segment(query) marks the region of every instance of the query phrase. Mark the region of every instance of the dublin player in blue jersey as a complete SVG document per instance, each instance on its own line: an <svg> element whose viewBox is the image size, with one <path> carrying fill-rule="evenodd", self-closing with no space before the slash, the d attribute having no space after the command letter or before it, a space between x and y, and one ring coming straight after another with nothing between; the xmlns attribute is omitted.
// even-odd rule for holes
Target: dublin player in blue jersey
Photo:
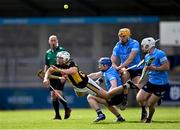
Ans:
<svg viewBox="0 0 180 130"><path fill-rule="evenodd" d="M131 32L130 34L130 29L126 28L121 28L123 29L120 29L118 34L119 38L119 43L118 41L114 48L112 54L111 59L114 67L118 70L120 70L125 67L130 67L134 65L136 65L141 61L140 54L140 46L138 41L131 38L130 39ZM141 66L128 70L130 77L136 84L139 79L142 71L142 69L143 67ZM116 63L117 59L121 60L120 61L120 65L118 66ZM125 82L127 79L127 77L125 77ZM123 74L122 77L124 80ZM123 82L124 84L124 81Z"/></svg>
<svg viewBox="0 0 180 130"><path fill-rule="evenodd" d="M102 112L99 104L103 104L104 105L117 117L116 122L121 122L125 121L121 116L116 107L114 106L120 106L120 109L123 110L127 107L123 105L124 98L127 98L127 90L123 88L122 89L123 91L119 94L113 97L109 100L108 101L103 99L96 96L90 95L88 95L87 99L91 107L96 111L98 116L97 117L95 120L95 122L98 122L105 119L105 114ZM102 78L102 76L105 83L106 89L108 91L114 88L121 87L122 87L122 84L121 79L118 72L115 68L112 67L112 63L110 58L106 57L101 57L103 58L100 58L98 67L100 71L98 72L92 73L87 76L93 79Z"/></svg>
<svg viewBox="0 0 180 130"><path fill-rule="evenodd" d="M168 60L164 51L155 48L155 42L154 38L150 37L147 38L143 39L141 44L142 46L142 50L146 52L147 53L145 57L145 63L147 63L150 58L154 58L155 60L149 65L146 64L143 70L144 72L148 74L148 81L146 85L141 89L140 90L137 95L137 100L141 106L144 106L146 104L149 109L149 113L146 115L148 115L144 121L146 123L150 123L152 118L155 111L155 105L161 97L162 97L166 90L169 86L168 76L169 64ZM143 78L143 76L142 76L139 82L140 83L142 82Z"/></svg>
<svg viewBox="0 0 180 130"><path fill-rule="evenodd" d="M120 42L117 42L113 50L111 57L112 63L115 68L120 72L122 80L123 83L127 83L126 82L130 77L134 83L137 84L140 78L142 71L143 66L136 67L132 69L130 69L124 73L124 68L130 67L138 64L141 62L140 53L140 45L138 41L130 37L131 35L130 29L126 28L121 28L118 33L119 41ZM116 64L118 59L120 60L120 65L118 65ZM142 107L142 113L146 111L144 107Z"/></svg>

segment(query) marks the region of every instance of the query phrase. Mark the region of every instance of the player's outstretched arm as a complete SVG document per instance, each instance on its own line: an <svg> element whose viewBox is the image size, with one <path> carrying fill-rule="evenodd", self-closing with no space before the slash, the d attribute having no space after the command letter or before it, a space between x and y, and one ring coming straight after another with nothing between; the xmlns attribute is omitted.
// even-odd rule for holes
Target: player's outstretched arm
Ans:
<svg viewBox="0 0 180 130"><path fill-rule="evenodd" d="M103 76L102 75L101 71L99 71L97 72L91 73L87 75L88 77L94 80L99 78Z"/></svg>

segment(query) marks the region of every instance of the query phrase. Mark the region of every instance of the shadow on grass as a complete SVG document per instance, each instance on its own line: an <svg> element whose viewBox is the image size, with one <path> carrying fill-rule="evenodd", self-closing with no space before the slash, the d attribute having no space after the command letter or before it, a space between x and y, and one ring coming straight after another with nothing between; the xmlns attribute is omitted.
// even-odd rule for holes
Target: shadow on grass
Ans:
<svg viewBox="0 0 180 130"><path fill-rule="evenodd" d="M111 121L113 122L102 121L100 122L94 122L90 124L105 124L103 125L110 124L118 124L131 123L144 123L140 121L131 121L119 122L115 122ZM167 121L152 121L152 123L163 123L161 124L166 123L180 123L180 121L169 121L165 120Z"/></svg>
<svg viewBox="0 0 180 130"><path fill-rule="evenodd" d="M132 123L142 123L139 121L131 121L119 122L115 122L111 121L113 122L102 121L100 122L94 122L90 124L106 124L104 125L109 124L119 124Z"/></svg>
<svg viewBox="0 0 180 130"><path fill-rule="evenodd" d="M170 120L172 121L168 120L170 121L167 120L165 121L152 121L152 123L180 123L179 119L178 121L174 121Z"/></svg>

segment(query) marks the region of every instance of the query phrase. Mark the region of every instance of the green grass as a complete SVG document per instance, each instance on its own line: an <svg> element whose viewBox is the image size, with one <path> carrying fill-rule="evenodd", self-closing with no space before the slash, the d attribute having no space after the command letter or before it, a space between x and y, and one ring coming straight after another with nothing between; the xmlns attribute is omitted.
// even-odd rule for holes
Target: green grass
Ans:
<svg viewBox="0 0 180 130"><path fill-rule="evenodd" d="M140 108L128 108L124 111L121 112L123 117L126 119L126 122L121 123L117 123L113 122L115 118L107 109L103 109L103 110L106 115L106 120L103 121L98 123L92 123L96 116L96 113L91 109L73 109L72 112L71 118L67 120L52 120L54 114L53 110L28 110L6 111L0 111L0 129L71 129L75 130L80 129L97 129L101 129L105 130L110 129L180 129L180 111L179 107L158 107L154 115L153 122L149 124L147 124L139 122L140 116ZM61 112L62 118L64 114L62 109Z"/></svg>

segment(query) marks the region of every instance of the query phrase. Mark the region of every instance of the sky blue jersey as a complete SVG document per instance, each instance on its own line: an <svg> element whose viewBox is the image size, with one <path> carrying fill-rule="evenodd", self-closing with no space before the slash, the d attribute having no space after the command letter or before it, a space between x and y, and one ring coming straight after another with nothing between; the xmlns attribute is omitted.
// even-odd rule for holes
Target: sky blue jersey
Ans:
<svg viewBox="0 0 180 130"><path fill-rule="evenodd" d="M116 80L117 82L117 86L121 86L122 84L122 82L119 74L117 70L111 66L109 69L104 72L102 72L102 76L103 75L106 87L107 90L109 90L111 86L110 80L111 81L112 80Z"/></svg>
<svg viewBox="0 0 180 130"><path fill-rule="evenodd" d="M149 71L148 76L149 74L149 82L153 84L162 85L167 84L169 82L168 79L168 71ZM145 57L145 62L146 64L148 60L152 57L156 58L155 59L152 63L151 65L159 67L160 66L166 62L168 61L168 60L165 53L163 51L156 48L155 48L152 54L147 54Z"/></svg>
<svg viewBox="0 0 180 130"><path fill-rule="evenodd" d="M123 45L122 45L120 41L118 42L117 43L114 48L113 51L112 55L120 59L121 64L122 64L126 61L129 56L129 55L132 51L136 51L137 53L136 57L133 59L132 63L131 63L127 66L130 67L137 64L141 61L140 52L140 46L138 41L131 38L130 38L127 44ZM143 66L139 66L141 67L137 67L131 70L134 70L143 68Z"/></svg>

